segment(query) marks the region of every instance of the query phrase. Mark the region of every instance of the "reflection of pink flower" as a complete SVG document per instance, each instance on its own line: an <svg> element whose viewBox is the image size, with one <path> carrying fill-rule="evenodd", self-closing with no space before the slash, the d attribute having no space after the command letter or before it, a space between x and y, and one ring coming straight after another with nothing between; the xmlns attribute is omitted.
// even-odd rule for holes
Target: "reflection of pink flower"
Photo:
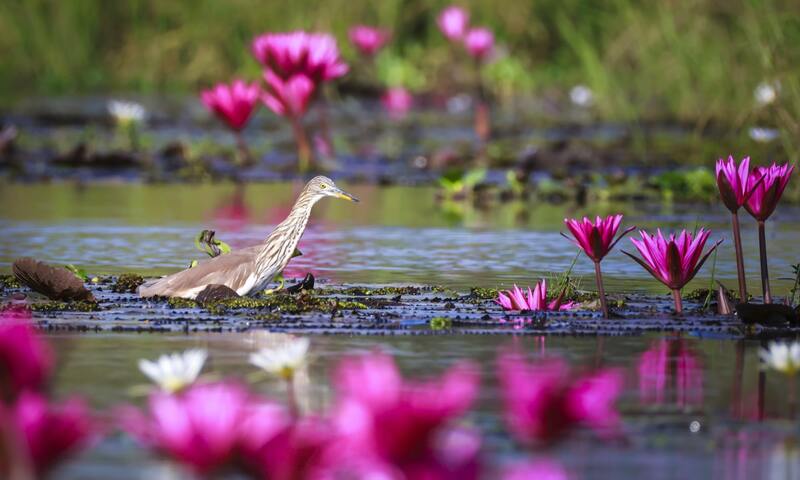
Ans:
<svg viewBox="0 0 800 480"><path fill-rule="evenodd" d="M437 23L441 31L446 38L451 41L460 40L464 35L468 27L469 19L469 13L464 9L457 6L449 6L441 12L437 19Z"/></svg>
<svg viewBox="0 0 800 480"><path fill-rule="evenodd" d="M485 28L479 27L470 29L464 38L464 44L469 54L477 60L485 61L492 52L494 45L494 37L492 32Z"/></svg>
<svg viewBox="0 0 800 480"><path fill-rule="evenodd" d="M302 74L295 75L287 79L283 79L270 70L266 70L264 76L268 89L262 94L262 100L266 106L276 114L285 117L299 118L306 112L310 98L313 94L315 86L313 82L306 76Z"/></svg>
<svg viewBox="0 0 800 480"><path fill-rule="evenodd" d="M220 83L210 90L204 90L201 94L202 101L209 110L213 112L229 126L233 131L240 131L248 121L257 105L261 92L257 83L248 84L240 80L236 80L229 85Z"/></svg>
<svg viewBox="0 0 800 480"><path fill-rule="evenodd" d="M288 81L296 75L303 75L316 84L323 81L329 81L342 76L348 71L348 66L342 62L336 40L332 35L323 33L309 33L302 31L295 31L286 33L270 33L261 35L255 38L252 45L254 56L265 67L283 80Z"/></svg>
<svg viewBox="0 0 800 480"><path fill-rule="evenodd" d="M401 119L406 115L413 105L413 97L409 91L401 87L394 87L387 90L381 98L381 101L385 109L389 112L389 116L394 119Z"/></svg>
<svg viewBox="0 0 800 480"><path fill-rule="evenodd" d="M356 25L349 30L349 36L350 40L360 53L366 56L371 56L375 54L385 45L389 38L389 34L385 31L381 29L364 25Z"/></svg>
<svg viewBox="0 0 800 480"><path fill-rule="evenodd" d="M24 448L32 467L38 475L42 475L71 455L77 452L88 443L92 429L86 405L80 399L73 399L59 405L49 404L46 398L32 392L23 392L15 403L7 411L7 418L3 418L2 406L0 409L0 420L11 429L12 434L16 434L20 440L20 446Z"/></svg>
<svg viewBox="0 0 800 480"><path fill-rule="evenodd" d="M774 163L768 167L757 167L751 174L748 179L748 189L754 190L745 204L746 209L757 221L765 221L774 211L791 177L795 165L784 164L780 166ZM763 176L763 181L758 182Z"/></svg>
<svg viewBox="0 0 800 480"><path fill-rule="evenodd" d="M565 469L558 463L548 460L539 460L535 461L530 461L511 466L506 468L503 473L502 478L504 480L567 480L569 477Z"/></svg>
<svg viewBox="0 0 800 480"><path fill-rule="evenodd" d="M640 356L638 362L639 392L640 401L645 404L661 404L665 402L669 385L674 376L676 404L682 407L692 405L702 405L703 399L703 373L700 360L689 348L685 341L661 339L654 342L651 347Z"/></svg>
<svg viewBox="0 0 800 480"><path fill-rule="evenodd" d="M498 359L497 374L500 381L507 427L518 440L525 443L538 442L552 442L567 434L570 430L579 425L590 427L600 435L607 436L619 428L620 417L614 405L623 387L622 375L617 370L603 370L576 378L572 378L566 363L559 360L552 360L536 363L527 363L522 355L515 353L504 353Z"/></svg>
<svg viewBox="0 0 800 480"><path fill-rule="evenodd" d="M52 367L52 354L49 348L39 337L30 321L29 314L9 311L2 311L0 315L0 401L4 398L13 398L22 391L29 390L38 391L43 385Z"/></svg>
<svg viewBox="0 0 800 480"><path fill-rule="evenodd" d="M529 286L527 290L527 296L520 288L515 285L512 290L498 292L498 297L494 302L500 305L506 310L536 311L568 310L573 308L573 301L562 305L562 299L560 296L547 303L547 289L546 280L542 279L539 283L538 281L532 291Z"/></svg>
<svg viewBox="0 0 800 480"><path fill-rule="evenodd" d="M463 364L452 368L438 379L424 382L411 382L403 379L392 358L379 353L343 360L336 371L335 382L339 399L334 418L342 438L336 443L336 451L358 452L349 456L339 468L346 471L376 474L394 472L406 478L475 478L477 474L477 455L480 442L476 436L466 431L450 429L451 423L463 415L470 406L477 392L478 382L476 371L472 366Z"/></svg>

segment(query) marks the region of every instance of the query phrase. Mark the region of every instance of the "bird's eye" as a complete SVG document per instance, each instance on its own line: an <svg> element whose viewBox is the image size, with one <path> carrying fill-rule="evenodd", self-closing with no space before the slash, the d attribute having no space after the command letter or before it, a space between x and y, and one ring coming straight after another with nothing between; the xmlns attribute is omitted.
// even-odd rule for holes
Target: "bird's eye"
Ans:
<svg viewBox="0 0 800 480"><path fill-rule="evenodd" d="M326 189L327 187L327 185L323 184L321 184L320 187L322 189Z"/></svg>

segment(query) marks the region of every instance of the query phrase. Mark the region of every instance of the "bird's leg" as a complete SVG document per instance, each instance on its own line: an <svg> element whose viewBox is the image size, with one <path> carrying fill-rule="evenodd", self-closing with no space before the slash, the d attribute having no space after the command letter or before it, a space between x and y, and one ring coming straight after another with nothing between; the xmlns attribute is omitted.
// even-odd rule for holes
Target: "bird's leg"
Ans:
<svg viewBox="0 0 800 480"><path fill-rule="evenodd" d="M268 289L264 291L264 294L267 295L273 294L283 289L285 284L285 279L282 273L280 273L276 278L276 280L280 283L277 287L272 289Z"/></svg>

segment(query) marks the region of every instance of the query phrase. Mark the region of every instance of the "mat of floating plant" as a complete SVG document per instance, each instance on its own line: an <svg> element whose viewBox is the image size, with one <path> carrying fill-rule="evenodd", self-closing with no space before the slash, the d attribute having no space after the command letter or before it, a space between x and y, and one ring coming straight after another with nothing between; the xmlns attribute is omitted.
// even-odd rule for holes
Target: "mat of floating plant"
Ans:
<svg viewBox="0 0 800 480"><path fill-rule="evenodd" d="M734 315L717 315L701 310L702 301L687 300L684 316L674 316L670 297L638 294L630 295L618 294L609 296L615 318L604 319L591 300L585 303L589 308L555 312L505 312L494 301L496 290L476 288L469 292L460 292L436 286L348 285L321 283L313 290L293 294L280 292L265 296L232 298L203 304L183 299L140 299L136 293L121 292L116 278L107 278L89 287L99 303L49 301L32 294L28 300L41 327L51 330L78 331L124 331L157 332L193 331L224 332L260 329L302 333L357 335L516 334L593 335L639 335L649 332L690 332L698 336L730 338L793 335L800 332L800 326L745 325ZM7 288L5 296L20 292L29 293L25 289Z"/></svg>

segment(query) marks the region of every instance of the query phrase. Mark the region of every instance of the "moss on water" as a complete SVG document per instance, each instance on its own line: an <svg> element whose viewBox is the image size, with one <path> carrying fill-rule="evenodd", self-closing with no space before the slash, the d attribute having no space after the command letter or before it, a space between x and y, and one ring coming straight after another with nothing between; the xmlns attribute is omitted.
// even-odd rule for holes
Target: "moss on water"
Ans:
<svg viewBox="0 0 800 480"><path fill-rule="evenodd" d="M51 301L34 302L30 306L31 310L38 312L56 312L67 311L88 312L99 311L100 307L98 303L94 302L79 301L73 302Z"/></svg>
<svg viewBox="0 0 800 480"><path fill-rule="evenodd" d="M21 285L17 279L12 275L0 275L0 291L11 288L21 288Z"/></svg>
<svg viewBox="0 0 800 480"><path fill-rule="evenodd" d="M130 273L126 273L119 276L111 289L116 293L135 293L138 287L144 283L144 278L140 275Z"/></svg>
<svg viewBox="0 0 800 480"><path fill-rule="evenodd" d="M168 303L171 308L177 309L196 308L200 306L197 302L193 300L177 297L173 297L168 299Z"/></svg>
<svg viewBox="0 0 800 480"><path fill-rule="evenodd" d="M338 310L364 309L368 306L360 302L323 298L304 291L298 295L276 294L260 297L245 297L226 299L209 303L203 306L211 313L219 314L231 309L251 309L256 310L269 309L294 314L314 311L328 313Z"/></svg>
<svg viewBox="0 0 800 480"><path fill-rule="evenodd" d="M473 299L484 300L494 299L497 298L499 290L495 288L489 288L473 287L470 291L470 295Z"/></svg>

